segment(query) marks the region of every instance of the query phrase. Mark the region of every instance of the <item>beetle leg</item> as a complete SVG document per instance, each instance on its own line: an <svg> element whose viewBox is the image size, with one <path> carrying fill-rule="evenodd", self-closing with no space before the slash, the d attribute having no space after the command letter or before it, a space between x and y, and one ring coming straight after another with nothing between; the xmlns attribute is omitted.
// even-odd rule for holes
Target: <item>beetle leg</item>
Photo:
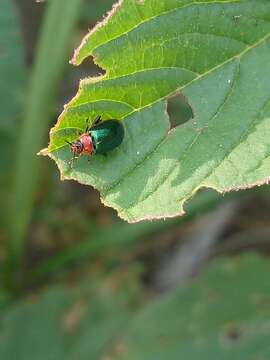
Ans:
<svg viewBox="0 0 270 360"><path fill-rule="evenodd" d="M90 128L89 123L89 118L87 118L86 121L86 126L85 133L87 133Z"/></svg>
<svg viewBox="0 0 270 360"><path fill-rule="evenodd" d="M99 114L95 119L93 123L93 126L98 125L101 121L101 117Z"/></svg>
<svg viewBox="0 0 270 360"><path fill-rule="evenodd" d="M72 159L67 163L69 164L72 169L75 161L76 160L80 157L75 155L77 154L73 153Z"/></svg>

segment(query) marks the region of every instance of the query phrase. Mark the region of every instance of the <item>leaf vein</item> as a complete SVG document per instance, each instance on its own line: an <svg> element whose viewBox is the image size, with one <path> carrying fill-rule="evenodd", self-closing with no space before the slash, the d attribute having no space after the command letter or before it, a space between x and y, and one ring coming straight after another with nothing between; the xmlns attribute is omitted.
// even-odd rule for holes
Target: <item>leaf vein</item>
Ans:
<svg viewBox="0 0 270 360"><path fill-rule="evenodd" d="M134 26L130 28L126 31L121 32L123 33L118 34L107 41L105 41L96 46L97 47L92 48L91 53L92 53L98 48L110 42L128 34L130 32L142 25L152 20L157 18L177 11L181 11L181 10L195 5L203 5L222 4L220 5L234 3L239 3L242 1L240 0L230 0L226 1L214 1L210 2L200 1L195 1L186 5L174 8L167 11L162 12L157 15L152 16L138 23Z"/></svg>

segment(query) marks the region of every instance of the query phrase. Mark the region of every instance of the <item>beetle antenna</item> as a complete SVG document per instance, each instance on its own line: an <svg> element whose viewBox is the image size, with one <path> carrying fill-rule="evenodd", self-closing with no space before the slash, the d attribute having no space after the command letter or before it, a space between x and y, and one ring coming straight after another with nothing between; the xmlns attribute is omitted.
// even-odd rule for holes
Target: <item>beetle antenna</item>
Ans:
<svg viewBox="0 0 270 360"><path fill-rule="evenodd" d="M86 118L86 126L85 133L87 133L90 128L89 125L89 118Z"/></svg>
<svg viewBox="0 0 270 360"><path fill-rule="evenodd" d="M72 143L67 140L65 140L66 143L70 145L72 145Z"/></svg>

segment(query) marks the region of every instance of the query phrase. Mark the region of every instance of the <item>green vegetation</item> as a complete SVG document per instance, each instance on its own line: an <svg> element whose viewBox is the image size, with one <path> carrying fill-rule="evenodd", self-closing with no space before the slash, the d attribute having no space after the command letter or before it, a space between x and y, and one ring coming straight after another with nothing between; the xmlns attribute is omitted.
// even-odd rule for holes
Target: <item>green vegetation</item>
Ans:
<svg viewBox="0 0 270 360"><path fill-rule="evenodd" d="M89 55L93 56L96 63L106 71L106 75L99 78L82 80L77 96L69 103L52 132L49 150L56 161L64 178L76 180L83 184L92 185L100 191L103 203L115 208L123 219L133 222L144 219L172 217L183 213L183 203L202 187L209 187L221 192L245 188L266 182L269 177L269 102L270 84L266 75L270 70L269 56L270 32L270 3L266 1L208 1L204 2L167 0L161 1L150 0L145 2L125 1L110 19L83 40L73 59L73 63L78 64ZM127 129L127 136L123 146L105 159L96 158L88 165L85 158L71 170L68 164L69 149L65 142L67 138L71 141L78 137L78 131L83 131L87 115L92 120L99 113L103 119L118 118L123 120ZM195 112L194 118L170 132L168 117L166 113L166 97L176 95L181 89ZM252 91L256 83L256 92Z"/></svg>
<svg viewBox="0 0 270 360"><path fill-rule="evenodd" d="M37 2L1 0L0 5L0 200L0 360L177 360L208 359L267 360L270 354L269 340L269 218L270 200L268 186L257 188L269 180L270 117L269 104L270 2L265 0L214 1L170 0L122 0L108 18L98 25L75 52L70 66L69 60L88 28L93 28L112 7L114 0L52 0ZM116 118L123 122L126 133L123 143L106 156L82 157L71 167L68 163L72 156L65 140L74 141L85 128L86 119L92 120L99 114L103 119ZM265 257L244 253L246 249L260 251ZM41 148L53 161L36 155ZM161 220L137 221L156 218ZM56 171L54 160L61 173Z"/></svg>
<svg viewBox="0 0 270 360"><path fill-rule="evenodd" d="M202 276L188 286L177 290L153 304L148 304L142 309L139 300L141 291L136 284L137 271L133 269L126 277L119 279L119 273L108 276L95 275L95 280L88 278L70 289L58 285L45 290L34 299L29 297L8 309L1 320L5 330L0 339L0 359L15 359L14 354L20 353L19 360L35 359L48 360L48 353L52 359L84 360L91 359L159 360L168 359L215 359L219 357L225 360L233 358L247 360L257 358L267 359L270 355L269 340L270 290L268 278L264 275L270 271L269 261L263 261L254 256L245 256L241 259L233 260L223 260L211 265Z"/></svg>

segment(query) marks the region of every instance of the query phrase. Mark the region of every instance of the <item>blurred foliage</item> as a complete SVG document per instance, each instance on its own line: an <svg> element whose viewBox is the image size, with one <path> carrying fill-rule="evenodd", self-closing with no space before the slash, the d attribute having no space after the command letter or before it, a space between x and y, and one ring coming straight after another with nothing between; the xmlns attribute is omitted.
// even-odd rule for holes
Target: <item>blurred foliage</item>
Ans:
<svg viewBox="0 0 270 360"><path fill-rule="evenodd" d="M1 201L0 228L0 360L119 359L187 359L200 358L209 360L222 359L248 360L252 357L260 360L269 359L269 292L268 275L269 269L268 260L253 256L223 260L216 259L214 264L195 281L162 297L154 288L155 265L160 265L166 254L174 253L198 224L193 220L200 221L208 210L233 198L238 203L247 202L246 208L240 209L226 228L226 234L216 241L222 241L232 233L236 236L244 230L241 250L245 245L246 234L265 230L261 250L267 255L264 245L268 240L268 216L270 209L268 188L220 197L213 191L202 191L186 206L190 216L163 221L128 224L118 220L111 210L101 205L98 193L71 182L61 183L51 163L36 157L34 148L39 144L47 145L46 132L65 102L75 94L81 74L81 68L74 69L67 63L83 33L111 9L113 1L106 0L78 2L51 0L40 3L19 0L23 8L38 7L44 14L37 30L29 13L24 10L24 17L11 0L0 0L0 100L1 108L0 133L0 197ZM181 95L171 100L169 110L174 126L183 123L192 117L192 110ZM35 55L33 67L25 68L25 52L22 43L23 24L27 24L27 45ZM17 242L8 235L6 221L8 217L11 232L24 225ZM100 73L93 63L87 61L82 69L88 73ZM14 206L15 212L9 213L10 198L15 195L22 206ZM31 43L30 31L39 33L38 43ZM20 163L20 175L11 171L11 167ZM19 182L15 193L10 184L15 180ZM224 248L231 248L230 241L225 241ZM15 246L16 262L10 250ZM198 234L203 230L199 225ZM183 115L178 116L180 108Z"/></svg>
<svg viewBox="0 0 270 360"><path fill-rule="evenodd" d="M9 0L1 0L0 23L0 76L1 80L0 85L1 112L0 131L10 132L15 130L14 121L22 104L23 96L22 89L25 84L25 68L23 56L24 56L20 30L17 13L13 2Z"/></svg>
<svg viewBox="0 0 270 360"><path fill-rule="evenodd" d="M1 0L0 9L0 80L0 99L1 109L0 132L0 165L1 169L0 174L0 196L3 202L6 195L6 191L5 184L9 182L10 176L11 159L14 149L13 145L16 140L18 130L15 121L22 104L23 96L23 88L25 84L25 67L23 59L23 49L17 15L14 4L9 0ZM0 212L0 225L3 221L2 206Z"/></svg>
<svg viewBox="0 0 270 360"><path fill-rule="evenodd" d="M1 317L0 340L0 358L4 360L27 360L31 359L46 360L55 360L68 359L79 360L100 359L101 354L110 344L127 326L129 316L138 306L140 299L140 292L137 283L137 269L131 271L114 273L106 276L94 272L94 277L86 277L83 281L78 281L74 284L53 286L40 292L27 296L26 299L7 309Z"/></svg>
<svg viewBox="0 0 270 360"><path fill-rule="evenodd" d="M233 259L225 259L211 264L202 276L185 286L137 311L141 297L136 278L138 271L120 272L105 276L96 275L93 282L90 277L70 287L55 286L33 295L6 309L1 319L0 358L6 360L51 359L90 360L111 359L145 360L214 359L235 359L239 360L268 359L270 355L269 338L270 288L267 274L270 270L270 265L267 261L251 255Z"/></svg>
<svg viewBox="0 0 270 360"><path fill-rule="evenodd" d="M107 12L111 10L112 6L115 2L114 0L106 0L92 1L86 0L83 7L82 6L81 18L82 16L82 21L86 23L87 25L92 24L96 24L97 20L101 20L107 13Z"/></svg>
<svg viewBox="0 0 270 360"><path fill-rule="evenodd" d="M31 76L28 95L26 100L24 112L24 117L18 140L16 146L16 157L14 163L13 179L11 186L10 211L8 221L9 248L10 272L14 274L14 268L17 267L21 260L21 256L24 248L24 240L31 217L35 193L40 174L39 172L40 166L36 154L43 141L50 119L57 92L58 85L62 75L68 59L67 55L71 47L71 37L78 20L80 5L83 0L70 0L68 3L63 0L57 1L49 1L47 11L46 11L37 51L35 62ZM63 17L64 21L58 21L60 16ZM16 217L16 222L12 221Z"/></svg>
<svg viewBox="0 0 270 360"><path fill-rule="evenodd" d="M120 343L124 353L113 355L109 359L126 360L161 360L198 359L207 360L220 359L224 360L235 359L240 360L269 359L270 355L269 337L270 327L270 288L269 277L270 265L268 260L263 260L255 256L244 256L240 258L220 260L210 265L208 269L197 279L188 285L176 291L153 304L147 306L135 316L129 328L116 344Z"/></svg>

